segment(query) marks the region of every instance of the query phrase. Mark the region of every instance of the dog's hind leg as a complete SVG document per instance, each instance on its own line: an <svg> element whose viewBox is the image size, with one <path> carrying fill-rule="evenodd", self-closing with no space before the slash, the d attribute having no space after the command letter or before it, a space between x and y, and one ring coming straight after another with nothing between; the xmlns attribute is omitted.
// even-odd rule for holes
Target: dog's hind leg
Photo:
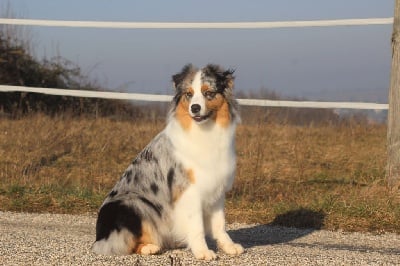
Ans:
<svg viewBox="0 0 400 266"><path fill-rule="evenodd" d="M107 239L98 240L94 243L92 247L92 251L98 254L109 255L125 255L132 254L135 249L137 242L133 235L128 231L128 230L124 229L120 231L115 230L109 235Z"/></svg>
<svg viewBox="0 0 400 266"><path fill-rule="evenodd" d="M138 240L138 244L134 251L135 253L143 255L149 255L158 254L161 250L161 248L159 244L158 246L157 236L157 232L155 231L153 226L149 223L145 221L142 224L142 232L141 236Z"/></svg>
<svg viewBox="0 0 400 266"><path fill-rule="evenodd" d="M96 242L93 244L92 249L95 253L111 255L111 254L122 255L132 254L139 243L138 241L142 233L142 224L141 219L137 212L132 208L124 205L122 201L113 201L105 204L100 208L96 226Z"/></svg>

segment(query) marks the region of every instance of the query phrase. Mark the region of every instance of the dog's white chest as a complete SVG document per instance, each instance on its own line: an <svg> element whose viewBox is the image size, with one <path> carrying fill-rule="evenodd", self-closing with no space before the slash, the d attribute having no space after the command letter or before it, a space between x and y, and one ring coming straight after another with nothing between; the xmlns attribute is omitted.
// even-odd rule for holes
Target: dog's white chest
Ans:
<svg viewBox="0 0 400 266"><path fill-rule="evenodd" d="M194 128L188 132L183 130L175 125L171 125L166 129L167 133L170 137L174 147L176 159L181 162L185 170L192 171L194 180L193 185L198 188L203 197L218 197L231 187L235 170L235 166L236 160L234 146L234 126L231 128L221 128L217 126L211 128L207 132L198 128Z"/></svg>

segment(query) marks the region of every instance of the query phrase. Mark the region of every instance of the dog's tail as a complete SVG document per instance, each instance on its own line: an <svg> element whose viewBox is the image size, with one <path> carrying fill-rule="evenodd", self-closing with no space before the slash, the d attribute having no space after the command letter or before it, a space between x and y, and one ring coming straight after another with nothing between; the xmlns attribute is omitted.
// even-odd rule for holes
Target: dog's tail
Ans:
<svg viewBox="0 0 400 266"><path fill-rule="evenodd" d="M140 217L134 209L125 205L123 205L121 201L113 201L105 204L100 208L96 226L96 241L92 247L93 252L98 254L113 255L111 254L120 255L127 255L135 252L139 243L139 239L142 234L142 222Z"/></svg>

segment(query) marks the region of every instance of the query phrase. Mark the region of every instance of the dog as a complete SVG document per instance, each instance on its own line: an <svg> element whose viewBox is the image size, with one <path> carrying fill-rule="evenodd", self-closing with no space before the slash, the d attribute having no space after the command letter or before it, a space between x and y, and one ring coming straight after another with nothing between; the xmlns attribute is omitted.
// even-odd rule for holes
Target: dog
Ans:
<svg viewBox="0 0 400 266"><path fill-rule="evenodd" d="M166 127L143 149L129 166L104 201L99 211L96 226L96 240L92 247L93 252L100 254L117 254L122 255L135 253L145 255L156 254L169 249L188 247L197 259L212 260L216 258L216 253L208 248L205 237L209 236L216 240L218 247L227 254L236 255L244 252L243 246L233 242L225 229L224 201L226 192L231 189L235 174L236 157L235 152L235 128L240 119L237 102L233 97L234 70L225 70L217 65L209 64L200 70L189 63L180 72L172 77L175 92L168 115Z"/></svg>

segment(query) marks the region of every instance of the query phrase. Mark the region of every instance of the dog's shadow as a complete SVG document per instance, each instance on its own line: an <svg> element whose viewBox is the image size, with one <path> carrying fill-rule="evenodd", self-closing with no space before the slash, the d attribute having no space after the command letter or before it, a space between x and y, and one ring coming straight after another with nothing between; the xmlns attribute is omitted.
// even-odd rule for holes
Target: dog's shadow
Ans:
<svg viewBox="0 0 400 266"><path fill-rule="evenodd" d="M302 237L311 233L314 231L323 228L325 215L323 212L317 212L307 209L302 208L297 210L291 211L277 216L271 223L262 225L256 225L251 227L228 231L229 234L234 242L239 243L246 248L250 248L256 246L284 243Z"/></svg>

